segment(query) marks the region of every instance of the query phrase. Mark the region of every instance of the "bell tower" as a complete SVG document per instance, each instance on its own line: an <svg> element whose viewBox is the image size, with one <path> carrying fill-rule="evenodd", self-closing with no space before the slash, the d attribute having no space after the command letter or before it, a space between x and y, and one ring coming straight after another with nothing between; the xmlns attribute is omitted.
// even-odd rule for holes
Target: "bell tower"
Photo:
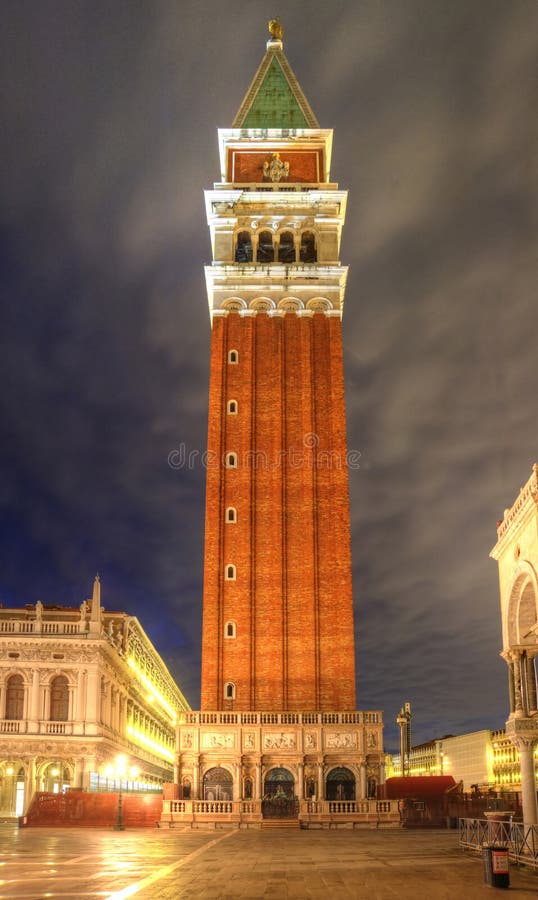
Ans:
<svg viewBox="0 0 538 900"><path fill-rule="evenodd" d="M267 49L230 129L219 129L220 179L205 195L213 261L205 270L212 331L207 471L201 710L352 710L356 709L347 458L341 327L347 271L338 258L347 197L330 178L332 131L320 127L284 54L280 22L272 21Z"/></svg>

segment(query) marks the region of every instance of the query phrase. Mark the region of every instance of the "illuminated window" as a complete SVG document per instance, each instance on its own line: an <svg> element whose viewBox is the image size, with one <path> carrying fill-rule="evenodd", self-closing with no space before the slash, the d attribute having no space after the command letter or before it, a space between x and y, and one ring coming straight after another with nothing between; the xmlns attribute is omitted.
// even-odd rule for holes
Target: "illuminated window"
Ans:
<svg viewBox="0 0 538 900"><path fill-rule="evenodd" d="M232 639L236 637L236 623L233 621L228 621L225 625L225 638Z"/></svg>
<svg viewBox="0 0 538 900"><path fill-rule="evenodd" d="M225 699L231 700L235 699L235 684L231 682L226 682L224 686L224 695Z"/></svg>
<svg viewBox="0 0 538 900"><path fill-rule="evenodd" d="M228 354L228 363L231 364L237 364L239 359L239 355L237 350L230 350Z"/></svg>
<svg viewBox="0 0 538 900"><path fill-rule="evenodd" d="M20 720L23 718L24 700L24 687L22 675L16 674L10 677L7 682L6 699L6 705L5 718L9 720Z"/></svg>
<svg viewBox="0 0 538 900"><path fill-rule="evenodd" d="M227 404L227 413L233 415L237 414L238 412L238 402L235 400L230 400Z"/></svg>
<svg viewBox="0 0 538 900"><path fill-rule="evenodd" d="M226 468L238 468L238 458L235 452L228 452L225 457L226 463Z"/></svg>
<svg viewBox="0 0 538 900"><path fill-rule="evenodd" d="M232 564L227 564L225 571L225 580L234 581L236 580L236 567Z"/></svg>
<svg viewBox="0 0 538 900"><path fill-rule="evenodd" d="M65 676L61 675L54 678L51 683L50 694L50 721L67 721L68 717L69 696L68 685L68 681Z"/></svg>
<svg viewBox="0 0 538 900"><path fill-rule="evenodd" d="M233 507L228 507L226 510L226 514L225 518L227 523L237 523L237 510Z"/></svg>

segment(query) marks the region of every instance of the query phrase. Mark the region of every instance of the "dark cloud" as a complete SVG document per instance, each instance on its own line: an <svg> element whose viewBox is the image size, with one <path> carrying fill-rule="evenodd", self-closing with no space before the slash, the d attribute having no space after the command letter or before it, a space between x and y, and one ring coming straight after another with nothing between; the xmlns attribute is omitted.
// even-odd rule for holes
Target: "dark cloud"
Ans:
<svg viewBox="0 0 538 900"><path fill-rule="evenodd" d="M487 555L495 540L495 524L538 458L536 415L536 193L535 142L538 11L534 0L346 2L337 7L290 3L284 16L286 52L323 127L335 127L332 177L351 191L341 257L350 267L344 327L349 444L361 452L361 467L351 475L359 704L385 709L388 745L395 743L394 717L404 699L413 702L415 738L500 725L506 714L505 671L501 660L496 565ZM1 488L0 592L3 602L78 602L90 592L94 571L102 571L104 604L136 613L194 706L198 703L203 536L204 471L196 458L190 468L172 469L166 461L171 450L202 451L205 446L209 331L202 266L210 252L201 190L219 178L216 127L229 125L264 51L266 10L262 3L109 3L55 2L10 4L4 14L1 61L6 148L0 178L2 251Z"/></svg>

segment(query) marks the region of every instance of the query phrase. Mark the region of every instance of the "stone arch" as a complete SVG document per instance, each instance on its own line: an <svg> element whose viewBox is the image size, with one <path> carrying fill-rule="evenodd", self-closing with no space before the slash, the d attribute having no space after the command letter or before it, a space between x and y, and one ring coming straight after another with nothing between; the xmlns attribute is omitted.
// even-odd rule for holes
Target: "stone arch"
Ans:
<svg viewBox="0 0 538 900"><path fill-rule="evenodd" d="M74 767L73 763L62 758L52 759L49 757L38 765L36 772L37 789L40 790L53 793L62 793L68 786L72 786L74 778Z"/></svg>
<svg viewBox="0 0 538 900"><path fill-rule="evenodd" d="M233 798L233 777L230 771L225 766L221 765L220 766L210 767L203 775L202 783L204 800L227 800L231 801Z"/></svg>
<svg viewBox="0 0 538 900"><path fill-rule="evenodd" d="M507 607L507 634L509 647L525 645L535 646L537 642L537 635L530 630L538 623L538 581L535 570L530 563L523 561L519 565L514 577L513 583L509 593L509 599Z"/></svg>
<svg viewBox="0 0 538 900"><path fill-rule="evenodd" d="M24 799L27 775L27 764L19 757L4 757L0 762L0 813L9 816L13 816L22 814L21 806L24 806Z"/></svg>
<svg viewBox="0 0 538 900"><path fill-rule="evenodd" d="M342 766L335 766L327 772L325 783L325 795L327 800L342 800L351 801L356 799L356 779L354 774L350 768Z"/></svg>
<svg viewBox="0 0 538 900"><path fill-rule="evenodd" d="M278 302L278 308L283 310L287 312L295 312L299 310L304 309L304 305L301 300L295 297L286 297Z"/></svg>
<svg viewBox="0 0 538 900"><path fill-rule="evenodd" d="M259 312L267 312L275 309L275 305L274 301L268 298L264 297L260 297L255 299L250 302L249 307Z"/></svg>
<svg viewBox="0 0 538 900"><path fill-rule="evenodd" d="M277 796L281 793L288 797L294 797L295 779L293 774L287 767L279 766L273 766L264 774L264 787L263 789L264 797L273 796Z"/></svg>
<svg viewBox="0 0 538 900"><path fill-rule="evenodd" d="M235 234L235 261L239 263L251 263L253 258L252 237L251 232L242 228Z"/></svg>
<svg viewBox="0 0 538 900"><path fill-rule="evenodd" d="M246 302L240 298L236 297L231 297L221 302L220 307L230 312L239 312L247 308Z"/></svg>
<svg viewBox="0 0 538 900"><path fill-rule="evenodd" d="M309 229L301 233L300 254L300 261L303 263L313 263L317 261L317 256L316 237L315 232Z"/></svg>
<svg viewBox="0 0 538 900"><path fill-rule="evenodd" d="M325 312L331 309L331 305L330 301L325 298L317 297L313 298L307 302L307 308L315 312Z"/></svg>

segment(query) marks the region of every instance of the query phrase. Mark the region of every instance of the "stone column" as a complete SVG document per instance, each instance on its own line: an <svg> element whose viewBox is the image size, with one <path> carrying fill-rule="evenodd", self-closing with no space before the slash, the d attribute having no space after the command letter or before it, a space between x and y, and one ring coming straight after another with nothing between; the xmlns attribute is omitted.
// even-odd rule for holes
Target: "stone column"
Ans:
<svg viewBox="0 0 538 900"><path fill-rule="evenodd" d="M324 777L324 768L322 763L318 763L318 777L317 800L325 800Z"/></svg>
<svg viewBox="0 0 538 900"><path fill-rule="evenodd" d="M514 667L513 662L509 659L507 660L508 672L509 698L510 710L511 716L515 711L515 692L514 671Z"/></svg>
<svg viewBox="0 0 538 900"><path fill-rule="evenodd" d="M367 799L367 781L366 764L361 762L360 769L360 799Z"/></svg>
<svg viewBox="0 0 538 900"><path fill-rule="evenodd" d="M518 750L520 755L521 787L522 794L523 820L525 826L533 825L538 823L538 814L534 759L534 749L538 741L538 724L535 718L520 718L509 719L505 726L507 735Z"/></svg>
<svg viewBox="0 0 538 900"><path fill-rule="evenodd" d="M515 652L513 659L514 682L515 704L514 702L516 716L524 716L524 707L522 693L522 683L521 660L519 652Z"/></svg>
<svg viewBox="0 0 538 900"><path fill-rule="evenodd" d="M527 696L529 712L530 713L537 710L537 700L536 679L534 663L534 658L535 654L527 650L526 657Z"/></svg>
<svg viewBox="0 0 538 900"><path fill-rule="evenodd" d="M35 668L32 673L32 681L30 699L29 720L37 725L31 727L31 731L37 731L38 729L37 723L40 717L39 714L39 693L40 687L39 670Z"/></svg>
<svg viewBox="0 0 538 900"><path fill-rule="evenodd" d="M299 762L298 767L297 792L297 796L300 802L304 797L304 764Z"/></svg>
<svg viewBox="0 0 538 900"><path fill-rule="evenodd" d="M193 777L192 794L192 798L197 800L202 799L200 795L200 768L199 757L195 755L193 766Z"/></svg>
<svg viewBox="0 0 538 900"><path fill-rule="evenodd" d="M256 761L255 766L255 774L254 795L254 799L258 801L262 801L262 764L261 758Z"/></svg>

